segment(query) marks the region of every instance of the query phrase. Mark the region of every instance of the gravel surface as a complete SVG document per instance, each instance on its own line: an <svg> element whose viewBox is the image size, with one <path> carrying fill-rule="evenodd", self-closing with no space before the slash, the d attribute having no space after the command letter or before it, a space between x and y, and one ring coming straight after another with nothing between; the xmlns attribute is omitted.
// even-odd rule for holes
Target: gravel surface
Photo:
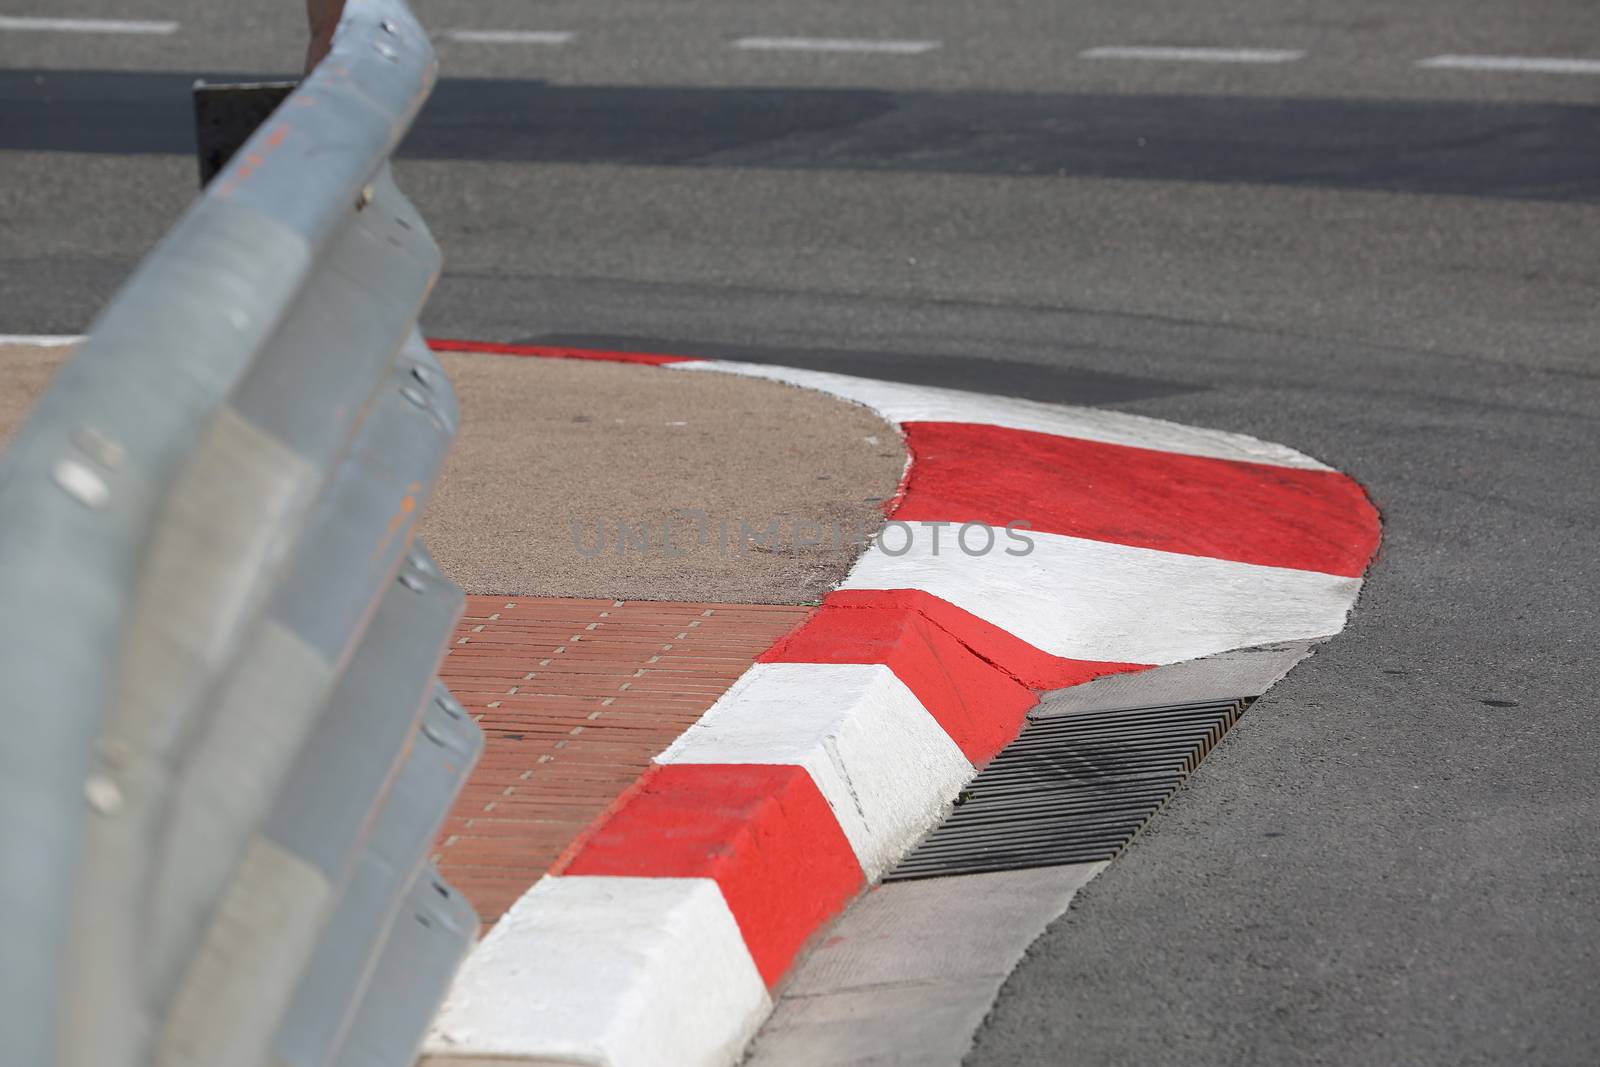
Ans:
<svg viewBox="0 0 1600 1067"><path fill-rule="evenodd" d="M898 433L867 409L795 387L731 375L665 370L649 366L449 354L444 359L461 395L463 428L422 526L423 537L448 573L472 592L754 603L802 603L817 600L843 576L858 550L848 532L874 529L883 518L879 502L893 495L906 458ZM752 532L741 548L741 523ZM778 537L760 544L775 523Z"/></svg>
<svg viewBox="0 0 1600 1067"><path fill-rule="evenodd" d="M471 593L737 603L801 604L818 600L843 577L859 550L859 538L882 522L881 502L893 495L906 461L905 447L896 431L868 410L809 390L732 375L573 360L522 359L491 355L447 354L442 357L458 389L464 423L421 526L422 535L445 571ZM7 388L0 392L0 440L7 439L71 348L0 345Z"/></svg>

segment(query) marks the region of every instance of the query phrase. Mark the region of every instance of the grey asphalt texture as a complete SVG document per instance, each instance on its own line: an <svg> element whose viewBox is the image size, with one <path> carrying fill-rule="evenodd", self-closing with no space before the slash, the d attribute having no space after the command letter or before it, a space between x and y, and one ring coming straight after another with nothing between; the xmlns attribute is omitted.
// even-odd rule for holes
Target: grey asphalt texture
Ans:
<svg viewBox="0 0 1600 1067"><path fill-rule="evenodd" d="M424 320L430 333L491 339L580 338L782 361L1096 404L1257 435L1305 450L1363 481L1384 513L1386 541L1351 625L1259 703L1145 833L1034 947L1007 984L969 1059L972 1064L1593 1063L1600 1059L1600 667L1600 476L1600 256L1600 78L1418 71L1415 59L1448 52L1600 56L1600 8L1574 0L1307 4L1241 0L1125 11L1126 4L827 4L451 3L420 5L431 25L580 31L573 46L542 50L440 45L450 81L397 171L444 245L449 265ZM182 74L283 71L297 55L292 11L231 19L196 0L138 0L114 14L192 21L186 40L0 42L0 300L6 332L77 331L192 195L193 162L181 155ZM1251 69L1081 62L1082 47L1146 43L1307 47L1305 63ZM728 49L729 38L752 34L940 37L945 47L920 57L765 56ZM139 102L111 124L89 121L121 98Z"/></svg>

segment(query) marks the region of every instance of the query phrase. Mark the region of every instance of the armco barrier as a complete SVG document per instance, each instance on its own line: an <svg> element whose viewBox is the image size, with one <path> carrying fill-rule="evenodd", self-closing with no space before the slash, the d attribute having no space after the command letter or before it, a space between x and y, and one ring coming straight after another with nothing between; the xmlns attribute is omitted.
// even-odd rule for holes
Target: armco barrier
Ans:
<svg viewBox="0 0 1600 1067"><path fill-rule="evenodd" d="M400 0L350 0L333 51L239 151L110 304L14 441L0 469L0 674L6 717L0 766L0 1060L16 1067L404 1065L477 927L470 909L425 863L432 837L482 744L476 727L433 676L463 601L411 534L457 424L455 401L442 369L416 333L416 316L437 275L440 255L423 222L389 179L387 160L430 90L436 69L427 37Z"/></svg>

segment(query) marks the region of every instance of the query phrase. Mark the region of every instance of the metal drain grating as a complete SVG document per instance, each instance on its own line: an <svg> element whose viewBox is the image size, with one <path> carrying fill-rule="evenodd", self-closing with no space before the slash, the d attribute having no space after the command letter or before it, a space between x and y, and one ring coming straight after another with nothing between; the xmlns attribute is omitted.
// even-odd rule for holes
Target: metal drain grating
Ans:
<svg viewBox="0 0 1600 1067"><path fill-rule="evenodd" d="M883 879L893 881L1090 862L1113 858L1179 786L1250 704L1248 698L1119 710L1089 711L1033 720L964 790L953 812Z"/></svg>

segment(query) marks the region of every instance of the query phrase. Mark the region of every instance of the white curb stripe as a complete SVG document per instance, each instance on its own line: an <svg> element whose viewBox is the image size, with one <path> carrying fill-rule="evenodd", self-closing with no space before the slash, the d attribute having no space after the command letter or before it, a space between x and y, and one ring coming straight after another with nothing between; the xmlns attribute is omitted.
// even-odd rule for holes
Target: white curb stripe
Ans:
<svg viewBox="0 0 1600 1067"><path fill-rule="evenodd" d="M505 1059L513 1063L565 1063L628 1067L671 1065L732 1065L773 1006L720 889L710 878L546 877L515 904L465 962L423 1047L427 1063L441 1067Z"/></svg>
<svg viewBox="0 0 1600 1067"><path fill-rule="evenodd" d="M894 424L922 421L970 423L998 426L1188 455L1261 463L1305 469L1328 470L1326 465L1287 447L1238 434L1181 425L1152 418L1096 408L1074 407L785 367L710 360L663 365L671 369L720 371L784 382L818 390L871 407Z"/></svg>
<svg viewBox="0 0 1600 1067"><path fill-rule="evenodd" d="M767 764L804 766L830 805L870 882L875 880L944 815L945 804L976 771L947 733L899 678L886 665L757 663L656 761L673 764Z"/></svg>
<svg viewBox="0 0 1600 1067"><path fill-rule="evenodd" d="M912 537L906 554L892 557L877 542L867 549L840 588L849 589L919 589L949 601L1046 652L1063 657L1095 661L1166 664L1245 646L1332 635L1339 632L1360 587L1360 579L1185 555L1060 535L1028 532L1035 545L1030 555L1012 556L999 549L982 556L966 556L946 541L935 556L930 537ZM892 519L881 542L898 551L906 539Z"/></svg>

